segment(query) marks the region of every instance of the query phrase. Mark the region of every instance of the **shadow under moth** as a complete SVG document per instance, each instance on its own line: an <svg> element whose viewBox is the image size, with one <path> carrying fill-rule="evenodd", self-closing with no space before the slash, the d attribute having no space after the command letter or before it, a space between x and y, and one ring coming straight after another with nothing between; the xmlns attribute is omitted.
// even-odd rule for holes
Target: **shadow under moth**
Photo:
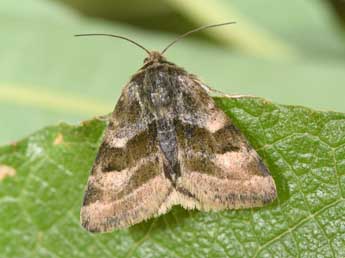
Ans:
<svg viewBox="0 0 345 258"><path fill-rule="evenodd" d="M142 48L149 54L143 65L131 78L129 82L124 88L111 116L106 131L88 180L80 215L83 227L92 232L106 232L127 227L167 212L175 205L180 205L187 209L197 209L203 211L217 211L227 209L258 207L270 202L276 198L276 187L272 177L255 150L250 145L242 134L233 124L227 115L217 107L209 93L209 88L197 78L164 58L163 53L179 39L195 31L226 24L217 24L201 27L182 35L166 47L162 52L150 51L132 40L117 35L101 34L81 34L75 36L105 35L125 39Z"/></svg>

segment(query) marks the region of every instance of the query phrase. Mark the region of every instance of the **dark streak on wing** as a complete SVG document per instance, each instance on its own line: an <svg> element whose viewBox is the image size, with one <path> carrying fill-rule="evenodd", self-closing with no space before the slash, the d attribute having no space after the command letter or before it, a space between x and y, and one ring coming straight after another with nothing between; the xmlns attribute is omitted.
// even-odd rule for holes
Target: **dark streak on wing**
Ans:
<svg viewBox="0 0 345 258"><path fill-rule="evenodd" d="M270 203L272 200L272 195L268 194L270 193L265 193L262 195L260 195L256 193L249 194L233 193L229 193L231 194L224 195L218 194L214 195L215 200L222 202L226 202L232 204L234 204L239 200L243 202L251 202L249 201L257 202L261 202L264 204Z"/></svg>
<svg viewBox="0 0 345 258"><path fill-rule="evenodd" d="M142 118L146 115L145 110L142 110L142 108L137 97L137 88L141 85L143 80L143 76L139 76L134 80L130 81L123 90L121 95L116 105L112 114L112 118L110 121L110 129L120 129L129 125L136 124L139 122L143 123ZM118 124L117 128L114 128L112 123L114 120Z"/></svg>
<svg viewBox="0 0 345 258"><path fill-rule="evenodd" d="M271 176L267 168L264 164L261 158L259 157L258 156L259 160L258 162L259 168L259 170L262 172L262 176L266 177L267 176Z"/></svg>
<svg viewBox="0 0 345 258"><path fill-rule="evenodd" d="M198 201L199 201L195 195L193 194L188 190L186 188L177 186L175 189L176 189L176 191L190 198L192 198Z"/></svg>
<svg viewBox="0 0 345 258"><path fill-rule="evenodd" d="M234 126L230 124L214 133L209 132L207 129L198 127L197 125L187 124L182 124L179 120L178 122L177 133L180 138L183 148L188 148L196 152L204 152L208 154L221 154L230 151L237 151L240 149L240 145L243 139L238 134L238 130ZM184 141L181 139L186 139Z"/></svg>
<svg viewBox="0 0 345 258"><path fill-rule="evenodd" d="M184 163L185 169L192 171L196 171L221 178L232 178L230 171L224 171L214 163L218 154L220 155L228 153L236 153L243 158L247 156L247 160L243 160L242 167L238 167L238 169L242 169L251 175L270 176L270 174L260 158L242 135L240 131L233 125L229 121L224 127L213 133L204 128L200 128L189 124L178 123L177 132L179 144L179 147L184 154ZM229 160L228 162L232 163L237 162L236 160Z"/></svg>
<svg viewBox="0 0 345 258"><path fill-rule="evenodd" d="M121 210L121 213L116 216L111 217L107 218L105 225L109 228L119 228L124 227L120 225L125 223L123 222L129 219L127 218L132 218L137 219L142 214L148 214L153 215L149 208L150 207L145 207L139 206L142 204L138 204L138 207L127 207L127 210ZM160 202L164 203L169 196L172 191L171 187ZM143 219L148 219L149 217L145 218Z"/></svg>
<svg viewBox="0 0 345 258"><path fill-rule="evenodd" d="M123 191L119 192L117 198L120 198L129 194L142 185L155 177L161 174L161 171L158 165L159 163L158 156L156 159L143 164L134 171L127 184L123 189Z"/></svg>
<svg viewBox="0 0 345 258"><path fill-rule="evenodd" d="M242 136L240 132L234 125L229 123L225 126L219 130L212 134L216 143L217 143L217 148L216 153L221 154L225 153L226 152L235 152L240 150L241 143L245 140Z"/></svg>
<svg viewBox="0 0 345 258"><path fill-rule="evenodd" d="M107 142L103 142L99 150L96 160L95 164L101 164L102 170L103 172L120 171L124 169L134 167L139 160L157 152L156 130L154 124L151 124L148 129L130 139L125 146L120 148L110 147Z"/></svg>
<svg viewBox="0 0 345 258"><path fill-rule="evenodd" d="M93 184L88 183L87 185L83 199L83 206L86 206L97 201L97 200L101 200L103 195L102 191L97 187Z"/></svg>

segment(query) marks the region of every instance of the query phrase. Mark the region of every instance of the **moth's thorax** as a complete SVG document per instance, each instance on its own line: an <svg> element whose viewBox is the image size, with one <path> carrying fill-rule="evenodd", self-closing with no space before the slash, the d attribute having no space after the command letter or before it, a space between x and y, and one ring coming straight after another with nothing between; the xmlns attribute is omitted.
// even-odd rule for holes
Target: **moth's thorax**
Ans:
<svg viewBox="0 0 345 258"><path fill-rule="evenodd" d="M176 83L174 83L176 75L171 73L167 67L163 66L159 66L155 67L151 67L146 69L144 73L142 93L142 98L147 100L147 106L156 118L168 116L174 114L174 104L176 101Z"/></svg>

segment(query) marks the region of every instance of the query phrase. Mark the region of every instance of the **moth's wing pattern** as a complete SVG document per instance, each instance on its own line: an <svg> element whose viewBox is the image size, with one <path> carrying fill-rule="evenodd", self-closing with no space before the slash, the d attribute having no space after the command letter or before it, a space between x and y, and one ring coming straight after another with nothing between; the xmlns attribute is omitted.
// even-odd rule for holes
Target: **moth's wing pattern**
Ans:
<svg viewBox="0 0 345 258"><path fill-rule="evenodd" d="M105 133L104 140L100 148L88 181L81 212L81 224L91 232L103 232L110 231L116 228L124 228L154 216L173 188L170 182L163 175L163 161L164 157L157 146L155 131L150 124L150 118L141 106L137 93L137 85L132 81L124 89L112 115Z"/></svg>
<svg viewBox="0 0 345 258"><path fill-rule="evenodd" d="M186 192L189 200L193 197L195 207L202 210L220 210L228 208L235 209L261 206L276 199L276 189L274 180L258 155L238 129L234 126L226 114L216 106L213 100L202 87L201 82L182 75L180 79L182 90L187 92L184 96L189 96L189 100L182 99L181 104L189 102L188 106L184 106L176 126L179 152L179 158L181 169L181 175L176 186ZM185 205L182 200L181 205L189 208L194 205ZM188 110L190 106L194 107L189 111Z"/></svg>

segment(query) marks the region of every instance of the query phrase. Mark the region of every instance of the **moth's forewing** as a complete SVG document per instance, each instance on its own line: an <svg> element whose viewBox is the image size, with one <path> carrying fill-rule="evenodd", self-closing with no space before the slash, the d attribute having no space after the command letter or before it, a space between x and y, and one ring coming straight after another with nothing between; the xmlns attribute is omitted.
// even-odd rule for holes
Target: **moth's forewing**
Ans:
<svg viewBox="0 0 345 258"><path fill-rule="evenodd" d="M88 230L94 232L103 232L110 231L116 228L125 228L133 224L138 223L153 216L157 211L171 190L171 182L164 177L162 161L163 157L157 144L155 130L149 124L149 118L140 110L140 101L137 95L137 81L131 81L124 89L111 117L102 143L99 150L88 181L81 212L81 224Z"/></svg>
<svg viewBox="0 0 345 258"><path fill-rule="evenodd" d="M192 108L189 115L187 106L183 107L184 112L180 113L176 128L181 172L181 176L177 181L176 187L181 189L195 200L195 207L202 210L210 210L235 209L261 206L276 199L276 187L273 179L268 170L256 152L250 145L242 134L232 123L228 116L216 106L213 100L206 92L199 81L187 75L179 75L179 82L185 93L180 101L180 105L190 103L189 97L193 95ZM190 207L190 199L185 207Z"/></svg>

